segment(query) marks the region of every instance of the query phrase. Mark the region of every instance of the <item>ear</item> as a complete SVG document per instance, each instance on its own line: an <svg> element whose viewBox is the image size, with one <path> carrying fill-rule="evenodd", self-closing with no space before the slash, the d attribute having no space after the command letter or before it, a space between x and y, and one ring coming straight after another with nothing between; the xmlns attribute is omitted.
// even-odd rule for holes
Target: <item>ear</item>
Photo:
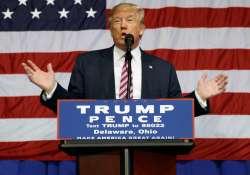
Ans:
<svg viewBox="0 0 250 175"><path fill-rule="evenodd" d="M139 35L141 37L142 37L145 29L144 24L141 28Z"/></svg>
<svg viewBox="0 0 250 175"><path fill-rule="evenodd" d="M142 37L144 32L144 29L140 31L139 36Z"/></svg>

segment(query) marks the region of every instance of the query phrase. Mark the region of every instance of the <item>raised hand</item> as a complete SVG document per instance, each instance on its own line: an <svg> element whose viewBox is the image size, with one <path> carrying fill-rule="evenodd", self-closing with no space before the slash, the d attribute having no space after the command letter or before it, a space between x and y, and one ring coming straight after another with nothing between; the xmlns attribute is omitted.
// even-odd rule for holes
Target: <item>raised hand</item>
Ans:
<svg viewBox="0 0 250 175"><path fill-rule="evenodd" d="M47 66L47 72L43 71L34 63L30 60L27 60L27 63L24 63L23 61L22 65L30 81L35 84L39 87L44 90L48 93L50 93L53 88L54 87L56 82L55 79L55 74L50 63Z"/></svg>
<svg viewBox="0 0 250 175"><path fill-rule="evenodd" d="M228 76L221 74L220 74L215 77L211 79L208 79L207 74L203 74L201 78L198 82L197 87L197 92L204 101L212 97L220 94L226 91L226 86L228 83Z"/></svg>

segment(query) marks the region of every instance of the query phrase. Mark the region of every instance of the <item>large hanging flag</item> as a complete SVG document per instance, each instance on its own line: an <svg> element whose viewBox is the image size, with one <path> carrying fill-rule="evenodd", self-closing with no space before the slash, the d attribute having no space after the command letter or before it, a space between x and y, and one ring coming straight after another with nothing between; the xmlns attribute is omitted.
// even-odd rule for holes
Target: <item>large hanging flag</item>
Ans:
<svg viewBox="0 0 250 175"><path fill-rule="evenodd" d="M47 63L52 63L55 71L57 81L67 89L71 72L75 59L80 53L109 47L113 45L108 23L108 15L112 7L125 0L0 0L0 142L0 159L42 159L53 160L72 159L58 150L56 138L56 115L41 105L39 101L40 90L28 80L21 65L22 62L28 59L32 60L45 71ZM197 146L190 155L178 158L185 159L250 159L250 155L248 147L250 143L246 138L250 138L250 80L250 1L240 0L222 0L218 1L210 0L159 0L155 1L143 0L125 1L135 3L145 9L145 16L146 30L142 39L141 45L143 49L168 61L176 67L183 93L187 93L195 89L198 80L205 71L211 77L223 72L229 76L229 83L227 92L210 100L212 112L208 115L197 117L195 121L195 130Z"/></svg>

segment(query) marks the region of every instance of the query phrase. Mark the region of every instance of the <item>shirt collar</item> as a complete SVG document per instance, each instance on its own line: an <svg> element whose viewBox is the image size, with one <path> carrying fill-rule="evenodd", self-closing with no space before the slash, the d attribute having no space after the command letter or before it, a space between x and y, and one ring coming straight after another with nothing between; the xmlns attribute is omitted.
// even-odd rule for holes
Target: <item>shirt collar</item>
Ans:
<svg viewBox="0 0 250 175"><path fill-rule="evenodd" d="M137 47L132 50L131 49L131 53L133 57L132 61L133 60L136 61L141 58L141 53L139 45ZM125 53L126 52L120 49L116 46L114 46L114 53L117 57L118 58L122 59L124 57Z"/></svg>

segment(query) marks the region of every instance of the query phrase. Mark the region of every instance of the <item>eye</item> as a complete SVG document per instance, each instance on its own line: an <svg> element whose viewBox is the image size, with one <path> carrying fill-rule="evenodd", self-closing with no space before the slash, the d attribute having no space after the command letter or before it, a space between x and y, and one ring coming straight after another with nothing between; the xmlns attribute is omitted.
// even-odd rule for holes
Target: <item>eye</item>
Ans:
<svg viewBox="0 0 250 175"><path fill-rule="evenodd" d="M119 18L115 18L114 20L113 18L113 23L121 23L121 20Z"/></svg>
<svg viewBox="0 0 250 175"><path fill-rule="evenodd" d="M129 18L126 20L129 22L134 22L135 20L135 18L131 18L133 17Z"/></svg>

